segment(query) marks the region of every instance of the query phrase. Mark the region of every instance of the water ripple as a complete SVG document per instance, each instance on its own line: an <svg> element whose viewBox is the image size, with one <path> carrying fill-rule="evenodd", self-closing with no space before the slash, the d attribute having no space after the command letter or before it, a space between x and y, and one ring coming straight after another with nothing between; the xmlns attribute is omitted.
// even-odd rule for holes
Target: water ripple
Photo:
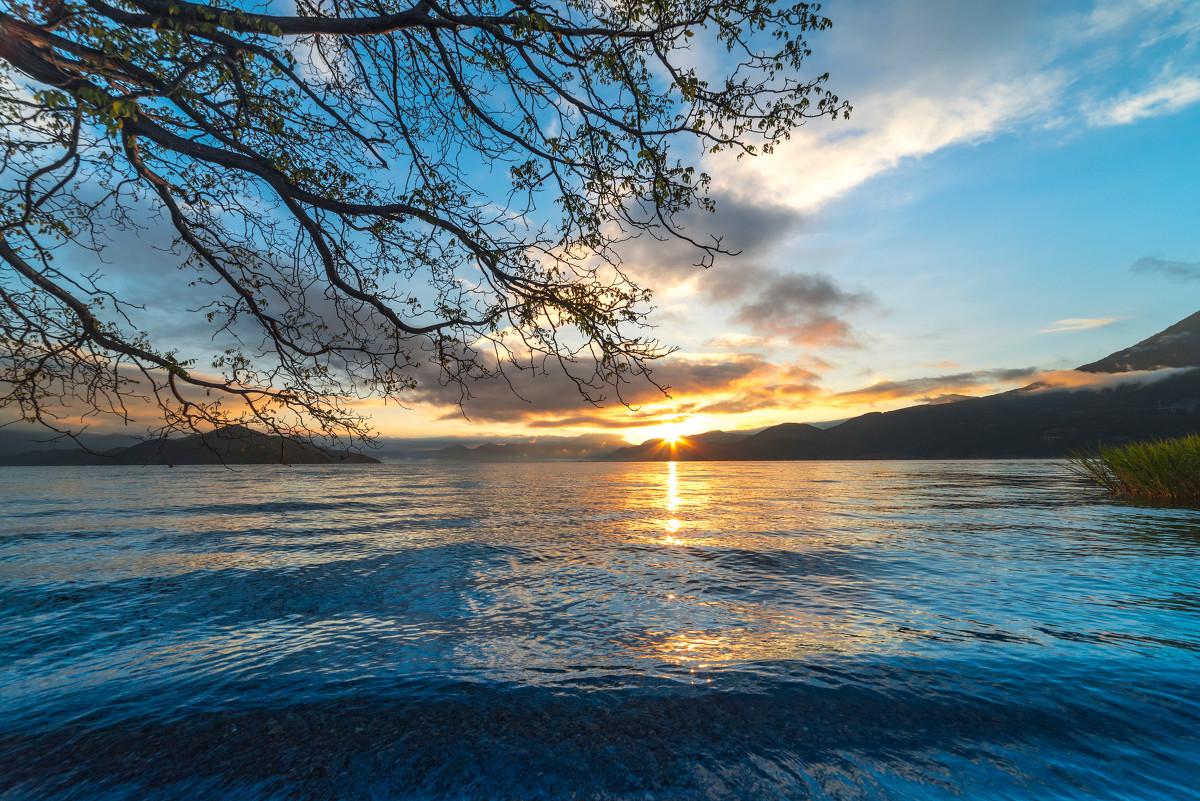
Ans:
<svg viewBox="0 0 1200 801"><path fill-rule="evenodd" d="M1023 462L447 465L262 468L0 469L0 799L640 799L1200 799L1200 511L1114 505L1052 463Z"/></svg>

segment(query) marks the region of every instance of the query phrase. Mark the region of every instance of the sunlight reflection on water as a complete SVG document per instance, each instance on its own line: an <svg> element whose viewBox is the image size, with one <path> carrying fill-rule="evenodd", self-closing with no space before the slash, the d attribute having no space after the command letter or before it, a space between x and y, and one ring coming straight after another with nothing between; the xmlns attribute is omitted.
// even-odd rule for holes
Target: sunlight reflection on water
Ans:
<svg viewBox="0 0 1200 801"><path fill-rule="evenodd" d="M0 797L10 799L129 798L979 798L1194 798L1200 756L1200 512L1113 505L1051 463L683 463L643 464L397 465L336 468L0 469Z"/></svg>

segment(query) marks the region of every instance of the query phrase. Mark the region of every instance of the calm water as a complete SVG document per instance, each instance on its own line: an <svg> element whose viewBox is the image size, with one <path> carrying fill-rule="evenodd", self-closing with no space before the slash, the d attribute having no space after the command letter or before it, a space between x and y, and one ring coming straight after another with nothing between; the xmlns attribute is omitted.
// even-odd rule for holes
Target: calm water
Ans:
<svg viewBox="0 0 1200 801"><path fill-rule="evenodd" d="M0 799L739 799L1200 799L1200 512L1112 505L1052 463L595 464L293 468L0 468Z"/></svg>

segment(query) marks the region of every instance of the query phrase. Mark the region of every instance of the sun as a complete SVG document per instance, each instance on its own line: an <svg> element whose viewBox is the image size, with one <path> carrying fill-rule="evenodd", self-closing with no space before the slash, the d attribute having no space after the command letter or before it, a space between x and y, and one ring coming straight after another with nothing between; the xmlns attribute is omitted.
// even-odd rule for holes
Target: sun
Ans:
<svg viewBox="0 0 1200 801"><path fill-rule="evenodd" d="M673 420L667 423L629 430L625 436L627 441L633 444L638 444L651 440L659 440L662 445L673 447L688 445L688 436L700 430L704 430L701 426L701 421L695 418Z"/></svg>
<svg viewBox="0 0 1200 801"><path fill-rule="evenodd" d="M662 437L658 448L665 449L672 457L691 445L685 436L678 434L667 434Z"/></svg>

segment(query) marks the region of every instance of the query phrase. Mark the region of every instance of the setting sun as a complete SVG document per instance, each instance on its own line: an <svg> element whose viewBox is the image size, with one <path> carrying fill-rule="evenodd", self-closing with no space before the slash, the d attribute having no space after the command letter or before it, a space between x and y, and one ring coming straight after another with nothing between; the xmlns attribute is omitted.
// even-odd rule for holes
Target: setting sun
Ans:
<svg viewBox="0 0 1200 801"><path fill-rule="evenodd" d="M1200 801L1200 665L1200 29L1200 0L455 0L0 0L0 799L210 801L756 800L941 801L964 798Z"/></svg>
<svg viewBox="0 0 1200 801"><path fill-rule="evenodd" d="M661 440L663 444L674 447L680 445L687 444L687 438L720 426L721 422L705 415L693 415L686 418L676 418L668 423L643 427L631 428L625 432L625 440L632 444L638 444L652 440Z"/></svg>

